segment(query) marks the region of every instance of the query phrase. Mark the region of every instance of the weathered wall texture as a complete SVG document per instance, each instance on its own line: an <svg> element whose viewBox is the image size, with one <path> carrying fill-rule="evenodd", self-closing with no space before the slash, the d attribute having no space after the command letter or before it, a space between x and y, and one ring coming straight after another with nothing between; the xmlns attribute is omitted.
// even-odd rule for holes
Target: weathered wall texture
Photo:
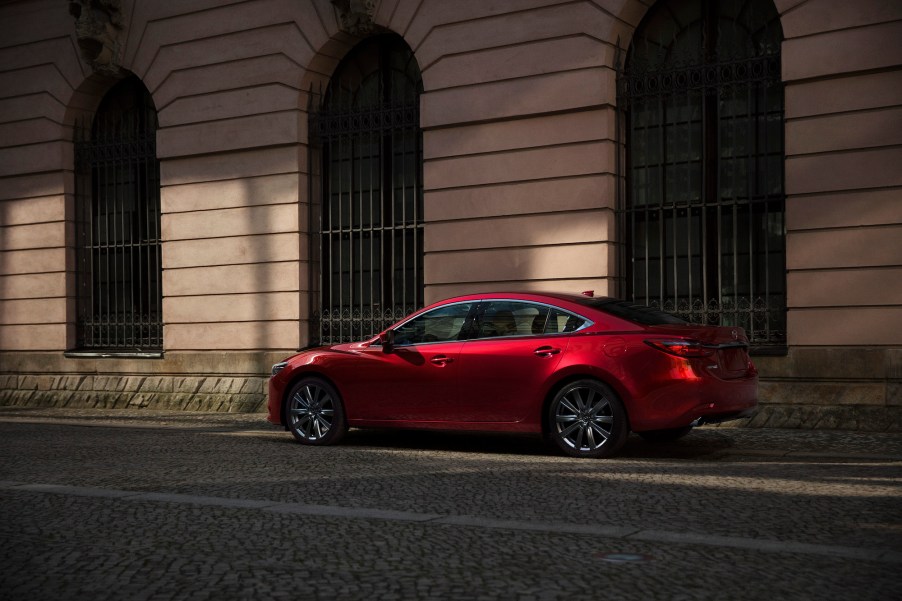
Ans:
<svg viewBox="0 0 902 601"><path fill-rule="evenodd" d="M874 1L851 3L835 0L777 2L786 41L782 48L786 106L786 187L788 319L789 357L758 360L763 375L762 398L779 407L775 423L855 428L862 423L898 428L902 399L902 357L898 348L902 342L902 169L902 33L902 3Z"/></svg>
<svg viewBox="0 0 902 601"><path fill-rule="evenodd" d="M326 0L239 0L124 1L119 64L145 82L159 111L158 153L161 163L165 357L148 365L117 359L90 360L61 357L74 343L72 123L92 111L113 80L94 75L79 55L73 19L59 0L0 2L0 359L7 389L19 389L15 402L29 402L21 391L67 386L31 377L82 377L75 389L105 391L104 376L153 374L161 379L160 399L179 390L171 378L228 377L235 361L247 377L263 377L269 360L309 342L307 89L324 82L357 39L341 31L334 7ZM382 0L376 3L374 23L405 37L422 69L421 122L424 132L426 302L461 292L511 288L614 291L615 116L615 47L626 47L651 2L632 0ZM804 423L817 422L818 407L861 407L890 416L899 414L902 338L902 46L902 3L885 1L777 0L784 32L783 75L786 85L786 156L789 356L761 358L764 400L779 406L808 408Z"/></svg>
<svg viewBox="0 0 902 601"><path fill-rule="evenodd" d="M612 291L615 189L615 72L613 68L617 40L635 27L645 7L631 2L465 2L444 4L437 10L438 3L424 3L404 33L420 60L426 91L422 102L425 151L426 259L427 301L461 292L509 288Z"/></svg>
<svg viewBox="0 0 902 601"><path fill-rule="evenodd" d="M898 345L902 340L902 199L902 29L902 2L849 3L833 0L798 3L784 14L783 78L786 83L786 155L788 299L790 344L797 346L849 345Z"/></svg>

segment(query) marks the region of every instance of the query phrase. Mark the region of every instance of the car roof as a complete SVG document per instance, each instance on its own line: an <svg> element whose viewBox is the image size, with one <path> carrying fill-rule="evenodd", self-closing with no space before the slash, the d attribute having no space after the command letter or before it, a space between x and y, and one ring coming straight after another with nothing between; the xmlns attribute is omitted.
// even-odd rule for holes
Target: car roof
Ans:
<svg viewBox="0 0 902 601"><path fill-rule="evenodd" d="M427 308L447 303L488 300L505 300L542 302L559 306L568 311L596 320L599 313L604 314L606 320L612 320L625 324L644 326L668 324L688 324L684 319L653 308L611 297L559 292L519 292L492 292L463 295L440 301Z"/></svg>
<svg viewBox="0 0 902 601"><path fill-rule="evenodd" d="M519 300L559 300L573 303L584 304L587 299L604 300L613 298L604 296L592 296L579 294L560 292L507 291L500 291L498 292L487 292L462 295L445 299L434 304L472 300L502 299Z"/></svg>

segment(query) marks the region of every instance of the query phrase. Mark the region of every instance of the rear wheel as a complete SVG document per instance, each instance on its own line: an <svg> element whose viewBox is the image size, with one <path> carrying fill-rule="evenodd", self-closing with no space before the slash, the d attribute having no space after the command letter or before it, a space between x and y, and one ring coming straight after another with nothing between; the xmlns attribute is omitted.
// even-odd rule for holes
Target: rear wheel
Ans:
<svg viewBox="0 0 902 601"><path fill-rule="evenodd" d="M344 435L347 430L347 426L343 406L338 392L327 382L318 378L310 377L302 380L293 386L286 398L286 418L288 427L295 439L304 444L315 445L325 445L337 443Z"/></svg>
<svg viewBox="0 0 902 601"><path fill-rule="evenodd" d="M548 418L548 436L551 442L566 454L575 457L599 458L613 456L625 443L628 433L627 417L622 404L614 391L604 384L595 380L585 379L570 383L559 391L550 404Z"/></svg>
<svg viewBox="0 0 902 601"><path fill-rule="evenodd" d="M679 439L690 433L693 428L692 426L683 426L685 427L638 432L636 433L647 441L650 442L671 442Z"/></svg>

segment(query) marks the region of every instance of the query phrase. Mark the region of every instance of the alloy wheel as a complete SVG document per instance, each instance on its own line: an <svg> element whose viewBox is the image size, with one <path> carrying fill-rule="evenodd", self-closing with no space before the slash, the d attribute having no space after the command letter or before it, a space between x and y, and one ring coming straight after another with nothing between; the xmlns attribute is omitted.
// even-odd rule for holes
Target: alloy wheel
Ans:
<svg viewBox="0 0 902 601"><path fill-rule="evenodd" d="M301 385L294 390L289 401L288 412L289 427L298 439L312 443L320 442L326 438L333 427L336 408L336 401L329 390L315 382L308 382Z"/></svg>
<svg viewBox="0 0 902 601"><path fill-rule="evenodd" d="M568 384L557 393L551 403L548 415L548 428L547 433L551 441L564 453L576 457L609 457L615 454L625 443L629 431L627 417L621 401L614 391L602 382L592 379L585 379Z"/></svg>
<svg viewBox="0 0 902 601"><path fill-rule="evenodd" d="M562 441L575 450L582 452L591 452L597 450L609 440L612 434L614 419L610 403L600 392L589 388L574 388L562 397L557 407L555 418L555 428Z"/></svg>

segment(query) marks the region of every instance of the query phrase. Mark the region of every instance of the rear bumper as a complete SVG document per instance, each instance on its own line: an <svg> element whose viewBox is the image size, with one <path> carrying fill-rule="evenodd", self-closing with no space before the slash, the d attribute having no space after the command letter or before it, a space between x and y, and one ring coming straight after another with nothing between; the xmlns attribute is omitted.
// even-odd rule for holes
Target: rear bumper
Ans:
<svg viewBox="0 0 902 601"><path fill-rule="evenodd" d="M697 381L675 381L654 391L643 398L634 400L629 408L631 429L638 431L678 428L693 424L716 423L749 417L757 411L757 401L758 381L757 374L744 378L729 380L721 380L713 378L704 378Z"/></svg>

